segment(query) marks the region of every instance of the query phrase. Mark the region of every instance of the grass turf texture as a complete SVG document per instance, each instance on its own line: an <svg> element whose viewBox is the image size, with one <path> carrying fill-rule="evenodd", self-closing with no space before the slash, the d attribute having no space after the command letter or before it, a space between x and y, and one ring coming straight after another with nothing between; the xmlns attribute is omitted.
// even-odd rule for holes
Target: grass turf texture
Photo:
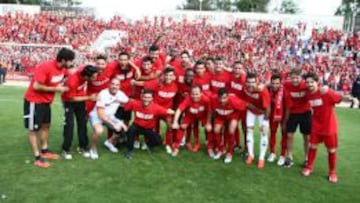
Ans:
<svg viewBox="0 0 360 203"><path fill-rule="evenodd" d="M271 164L267 163L263 170L256 169L256 164L247 167L236 151L231 165L225 165L222 160L215 161L208 158L203 147L201 152L195 154L182 149L178 157L174 158L165 153L164 148L157 148L154 154L150 156L146 151L135 151L134 160L127 160L122 157L123 147L120 154L111 154L102 147L105 135L101 139L99 146L100 159L95 161L84 158L74 152L74 160L51 160L52 166L47 169L41 169L33 166L33 159L27 141L27 133L23 126L22 114L23 110L23 98L24 88L0 86L0 193L0 202L140 202L311 202L359 202L360 163L358 153L360 129L358 125L360 120L360 110L337 109L340 132L339 134L338 167L339 184L333 185L327 181L328 168L327 163L327 155L323 145L319 149L313 174L306 178L300 175L300 165L303 161L302 140L300 135L296 135L295 160L295 166L290 169L279 168L275 163ZM62 141L62 108L58 98L52 106L52 124L50 134L50 148L54 151L59 152ZM75 133L72 151L76 151L77 137ZM258 153L258 143L256 143L256 153Z"/></svg>

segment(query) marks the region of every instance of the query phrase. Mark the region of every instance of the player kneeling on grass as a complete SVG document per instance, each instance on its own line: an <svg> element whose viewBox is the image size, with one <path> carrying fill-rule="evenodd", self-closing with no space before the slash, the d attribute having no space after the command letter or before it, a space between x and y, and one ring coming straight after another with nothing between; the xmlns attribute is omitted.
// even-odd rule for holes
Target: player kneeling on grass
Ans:
<svg viewBox="0 0 360 203"><path fill-rule="evenodd" d="M173 129L177 129L175 142L173 145L173 151L172 155L177 156L179 152L179 148L186 129L191 125L201 121L203 126L205 126L205 130L207 134L207 139L213 139L210 134L212 129L211 122L211 113L210 106L211 106L209 98L203 94L200 85L193 85L191 88L191 92L179 106L175 113L174 119L172 125ZM181 125L179 125L179 119L182 112L185 112L185 116L182 120ZM214 151L209 152L210 148L208 147L209 156L214 157Z"/></svg>
<svg viewBox="0 0 360 203"><path fill-rule="evenodd" d="M98 95L97 101L95 107L90 114L89 117L91 125L93 128L92 140L90 152L90 159L98 159L99 156L96 147L99 136L103 133L104 129L103 124L115 132L112 137L105 141L104 145L112 152L116 153L118 150L114 145L118 139L118 135L122 132L127 131L127 126L120 120L115 117L115 114L119 106L128 103L129 99L123 92L119 90L120 84L120 80L116 78L111 79L109 88L102 90Z"/></svg>
<svg viewBox="0 0 360 203"><path fill-rule="evenodd" d="M87 148L88 148L87 125L85 101L91 100L92 101L96 100L96 95L86 95L85 91L87 86L87 83L93 80L97 75L98 69L91 65L87 65L82 69L69 76L65 82L65 86L69 88L70 90L62 94L62 97L64 109L64 115L65 119L63 129L63 138L62 150L63 148L62 156L66 159L72 159L71 148L73 138L74 120L74 114L77 122L77 129L79 140L79 151L84 157L88 158L90 155Z"/></svg>
<svg viewBox="0 0 360 203"><path fill-rule="evenodd" d="M218 91L217 97L212 98L211 106L214 112L215 121L214 132L215 143L217 150L218 148L218 153L214 157L214 159L218 159L222 157L224 147L222 144L221 134L223 129L229 131L229 137L224 145L227 145L226 156L223 163L229 163L232 161L232 157L235 143L235 131L238 125L239 118L242 111L245 111L246 107L246 103L233 94L229 94L225 88L220 88ZM214 144L211 142L214 140L208 140L210 147L212 148Z"/></svg>
<svg viewBox="0 0 360 203"><path fill-rule="evenodd" d="M338 144L337 131L337 121L334 109L334 105L341 102L343 98L344 100L348 98L343 96L343 97L334 91L325 87L320 89L318 84L319 78L315 73L308 73L305 77L307 89L309 90L306 97L310 104L312 108L313 113L312 118L312 127L309 144L310 144L308 155L308 161L305 167L302 171L303 176L308 176L312 173L314 160L315 160L317 149L318 143L324 142L325 145L328 151L329 177L329 181L332 183L336 183L338 179L336 172L336 149Z"/></svg>
<svg viewBox="0 0 360 203"><path fill-rule="evenodd" d="M169 115L173 115L174 111L171 109L167 109L153 102L153 91L148 89L142 89L140 97L141 101L136 100L132 100L128 102L125 106L125 110L129 111L130 110L134 112L134 120L127 133L127 151L124 156L128 159L132 159L133 155L133 151L135 138L136 135L144 135L147 139L147 146L150 153L154 147L161 144L161 138L159 134L155 131L156 121L161 117L165 117Z"/></svg>

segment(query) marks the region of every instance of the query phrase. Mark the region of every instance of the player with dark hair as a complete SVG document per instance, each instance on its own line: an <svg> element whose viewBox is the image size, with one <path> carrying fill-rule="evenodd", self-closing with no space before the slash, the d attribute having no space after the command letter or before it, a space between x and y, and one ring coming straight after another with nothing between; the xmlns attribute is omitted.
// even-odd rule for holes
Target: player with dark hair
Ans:
<svg viewBox="0 0 360 203"><path fill-rule="evenodd" d="M62 85L67 69L73 68L73 62L75 58L75 53L71 50L63 47L58 53L55 60L47 61L40 64L38 66L35 70L34 76L25 94L24 105L24 118L25 126L28 130L28 135L29 143L32 149L35 160L34 164L39 167L46 168L51 164L44 159L59 159L58 155L51 152L48 145L49 131L51 119L51 110L50 105L53 101L56 92L64 93L70 89ZM41 146L41 151L39 150L38 141L40 141Z"/></svg>

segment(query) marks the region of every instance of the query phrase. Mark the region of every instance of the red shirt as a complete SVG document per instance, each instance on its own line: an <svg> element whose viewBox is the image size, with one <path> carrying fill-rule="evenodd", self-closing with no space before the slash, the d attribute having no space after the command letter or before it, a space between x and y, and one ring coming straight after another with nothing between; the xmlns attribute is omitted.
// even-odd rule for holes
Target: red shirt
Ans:
<svg viewBox="0 0 360 203"><path fill-rule="evenodd" d="M202 94L199 102L193 102L190 95L186 97L184 101L180 104L178 108L182 111L186 111L186 116L190 116L198 119L205 118L210 110L211 108L211 104L209 98Z"/></svg>
<svg viewBox="0 0 360 203"><path fill-rule="evenodd" d="M341 102L342 96L330 89L325 93L321 94L319 90L314 93L307 92L307 98L313 110L312 121L312 134L315 134L325 136L335 135L337 132L337 121L334 109L334 105Z"/></svg>
<svg viewBox="0 0 360 203"><path fill-rule="evenodd" d="M178 91L178 89L175 81L170 84L165 84L158 81L160 80L151 80L153 81L148 81L144 82L144 88L149 89L154 91L154 102L160 105L165 108L172 108L173 106L173 100Z"/></svg>
<svg viewBox="0 0 360 203"><path fill-rule="evenodd" d="M134 111L134 123L141 127L148 129L154 129L156 125L156 121L158 120L158 117L160 117L168 115L167 113L167 109L155 103L151 103L148 107L143 106L142 102L137 100L133 100L128 102L125 106L125 110L129 111L130 110Z"/></svg>
<svg viewBox="0 0 360 203"><path fill-rule="evenodd" d="M235 114L245 110L246 108L246 103L242 100L240 99L236 96L232 94L230 95L229 96L228 101L225 105L221 105L217 97L218 96L213 96L211 102L211 108L214 110L216 119L217 118L224 119L224 120L231 119L234 114L235 116Z"/></svg>
<svg viewBox="0 0 360 203"><path fill-rule="evenodd" d="M35 70L35 72L30 84L25 94L25 99L29 101L29 102L40 103L46 103L50 104L53 100L55 95L55 92L48 92L38 91L34 90L33 86L35 81L43 85L51 87L55 87L62 83L65 75L67 71L65 68L58 68L56 59L51 61L47 61L40 64Z"/></svg>
<svg viewBox="0 0 360 203"><path fill-rule="evenodd" d="M217 93L220 88L228 88L229 86L231 76L229 72L225 71L222 71L218 73L212 73L211 78L210 84L211 88L211 92L214 94L218 94Z"/></svg>
<svg viewBox="0 0 360 203"><path fill-rule="evenodd" d="M120 90L124 92L126 95L130 97L132 93L131 79L135 78L135 71L133 67L131 66L127 67L129 68L122 69L118 61L114 61L114 62L108 64L109 68L113 71L111 77L116 77L120 79Z"/></svg>
<svg viewBox="0 0 360 203"><path fill-rule="evenodd" d="M61 96L63 101L71 101L72 98L80 96L84 96L86 95L85 90L87 83L83 78L80 71L76 71L76 72L68 77L65 83L65 86L69 87L70 90L66 92L64 92Z"/></svg>
<svg viewBox="0 0 360 203"><path fill-rule="evenodd" d="M290 109L290 113L294 113L296 114L303 113L310 110L310 105L307 100L306 95L307 90L306 85L304 79L297 87L293 86L291 82L287 80L284 84L284 95L285 103L287 108Z"/></svg>
<svg viewBox="0 0 360 203"><path fill-rule="evenodd" d="M246 76L245 74L241 74L240 77L236 78L234 74L232 74L230 78L229 90L231 94L232 93L236 95L240 95L240 94L244 87L245 86Z"/></svg>
<svg viewBox="0 0 360 203"><path fill-rule="evenodd" d="M268 91L267 88L264 88L260 91L250 91L246 89L248 88L244 88L240 95L240 98L242 98L247 102L251 103L252 104L260 110L249 109L251 112L257 115L259 115L263 114L265 109L270 107L270 96Z"/></svg>
<svg viewBox="0 0 360 203"><path fill-rule="evenodd" d="M283 117L284 104L283 95L283 88L279 88L277 91L273 91L270 87L269 90L271 101L271 107L270 118L273 119L282 119Z"/></svg>
<svg viewBox="0 0 360 203"><path fill-rule="evenodd" d="M204 72L206 73L202 76L200 76L196 74L194 75L193 82L194 85L200 85L202 89L203 93L204 93L208 96L210 96L210 86L211 74L207 72Z"/></svg>
<svg viewBox="0 0 360 203"><path fill-rule="evenodd" d="M87 93L88 95L100 93L99 92L102 90L109 87L110 81L110 79L112 75L113 70L108 66L106 66L102 73L99 73L96 78L89 83L87 89Z"/></svg>

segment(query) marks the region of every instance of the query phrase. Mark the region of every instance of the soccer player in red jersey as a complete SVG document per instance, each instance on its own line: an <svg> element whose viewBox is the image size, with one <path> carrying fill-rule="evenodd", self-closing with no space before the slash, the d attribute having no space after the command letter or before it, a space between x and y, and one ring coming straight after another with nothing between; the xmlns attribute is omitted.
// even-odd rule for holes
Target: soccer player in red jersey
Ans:
<svg viewBox="0 0 360 203"><path fill-rule="evenodd" d="M274 162L276 158L275 150L276 144L276 136L278 127L281 126L281 150L279 159L277 163L280 167L285 163L286 147L286 139L287 137L286 132L282 125L283 120L284 108L283 91L281 75L279 74L272 74L270 81L270 85L268 88L270 94L271 100L270 124L270 154L267 160L269 162Z"/></svg>
<svg viewBox="0 0 360 203"><path fill-rule="evenodd" d="M51 118L51 110L50 105L53 101L56 92L64 93L70 89L62 85L63 80L66 73L66 69L72 68L75 55L73 51L63 47L57 54L56 60L47 61L40 64L35 70L34 76L25 94L24 105L24 118L25 126L28 130L28 137L31 148L35 157L34 165L44 168L50 167L50 163L44 159L59 159L58 155L51 152L48 148L48 141ZM39 139L41 144L41 153L38 144Z"/></svg>
<svg viewBox="0 0 360 203"><path fill-rule="evenodd" d="M211 107L213 111L214 119L214 139L209 139L208 142L209 150L212 150L215 144L218 153L214 157L214 159L219 159L223 154L224 148L221 137L221 133L223 129L228 132L229 135L228 142L224 144L227 146L226 155L225 160L224 158L224 163L231 163L233 154L234 144L235 139L234 134L237 127L240 112L245 111L246 107L246 103L233 94L229 94L228 90L225 88L219 88L217 96L213 96L211 102Z"/></svg>
<svg viewBox="0 0 360 203"><path fill-rule="evenodd" d="M96 96L92 95L88 96L85 91L88 83L96 77L97 73L97 68L91 65L87 65L81 70L77 71L73 74L68 77L64 85L69 88L69 91L63 93L61 97L63 102L64 110L64 114L65 120L63 130L63 138L64 138L62 146L63 151L62 156L66 159L72 159L72 155L70 150L73 138L74 120L74 114L77 122L77 129L79 140L79 151L84 157L88 158L90 155L88 151L88 145L86 112L85 107L85 101L89 100L96 101Z"/></svg>
<svg viewBox="0 0 360 203"><path fill-rule="evenodd" d="M283 86L284 86L284 96L286 109L285 110L285 115L284 124L286 124L287 140L287 157L284 166L288 168L293 165L293 150L294 134L298 125L300 126L300 131L303 135L304 145L305 164L306 163L308 147L308 141L311 131L311 116L310 105L306 98L306 92L307 90L305 82L302 78L301 73L301 69L297 68L291 69L290 75L291 81L286 81Z"/></svg>
<svg viewBox="0 0 360 203"><path fill-rule="evenodd" d="M212 130L211 121L211 106L209 98L203 94L199 85L193 85L191 88L191 94L185 98L185 99L179 106L175 113L174 119L172 127L178 130L176 134L176 140L173 147L173 156L177 156L179 152L179 147L185 131L188 127L190 125L200 120L205 128L207 134L208 132L208 139ZM179 119L182 112L185 112L185 116L182 120L181 125L179 125ZM200 145L199 139L197 139L195 145Z"/></svg>
<svg viewBox="0 0 360 203"><path fill-rule="evenodd" d="M156 120L160 117L164 116L173 115L174 111L169 108L165 108L153 102L153 90L143 89L141 93L141 101L137 100L132 100L128 102L125 106L125 110L130 110L134 111L134 121L130 127L127 133L127 152L125 153L125 157L131 160L133 156L133 152L135 137L136 135L140 134L144 135L147 139L147 143L148 149L151 153L153 147L157 145L161 144L161 139L157 132L154 129L156 124Z"/></svg>
<svg viewBox="0 0 360 203"><path fill-rule="evenodd" d="M266 165L264 161L268 143L269 113L270 115L270 98L269 93L266 87L262 84L256 83L256 74L251 72L247 73L246 80L246 85L239 98L244 98L245 101L252 105L248 107L246 115L247 135L246 139L247 143L248 155L246 162L246 164L251 164L254 160L254 132L255 122L257 118L260 126L260 151L258 163L258 168L262 168Z"/></svg>
<svg viewBox="0 0 360 203"><path fill-rule="evenodd" d="M211 74L210 85L210 87L212 94L216 95L219 89L222 88L229 88L230 78L231 78L230 73L224 70L224 63L222 58L220 57L216 57L215 60L215 64L214 73Z"/></svg>
<svg viewBox="0 0 360 203"><path fill-rule="evenodd" d="M95 65L98 69L98 73L96 78L87 84L87 95L94 95L96 96L101 90L106 89L109 85L112 72L111 68L107 67L107 60L106 56L102 55L98 55L95 60ZM95 106L96 102L94 101L88 101L90 100L86 101L86 111L87 115L92 111Z"/></svg>
<svg viewBox="0 0 360 203"><path fill-rule="evenodd" d="M173 106L173 101L178 91L177 84L175 81L175 77L174 68L168 67L164 69L162 78L158 80L146 81L133 81L132 84L139 86L143 86L144 89L148 89L154 91L154 102L159 105L166 108L171 109ZM164 119L167 125L166 136L165 141L165 145L167 153L171 154L172 152L171 146L173 141L173 135L171 126L172 122L172 116L168 116ZM160 120L156 121L159 122Z"/></svg>
<svg viewBox="0 0 360 203"><path fill-rule="evenodd" d="M243 68L243 66L241 61L235 61L233 65L233 68L232 73L230 79L229 91L234 94L236 95L240 95L242 90L245 86L246 77L246 73ZM239 118L241 121L242 128L244 136L244 140L246 140L246 111L242 111ZM241 147L240 140L240 134L239 127L236 128L235 137L235 148L239 148ZM245 146L246 148L246 143Z"/></svg>
<svg viewBox="0 0 360 203"><path fill-rule="evenodd" d="M319 144L323 142L327 149L328 153L329 175L329 181L332 183L338 183L338 178L336 172L336 162L337 156L336 151L338 144L338 128L337 121L334 109L334 105L341 102L343 98L345 101L349 98L340 95L334 91L328 88L319 88L319 80L318 76L314 73L309 73L305 75L306 84L308 89L307 95L307 99L312 107L313 114L312 119L312 125L311 134L309 142L308 162L302 172L303 176L308 176L312 173L314 161L316 156L318 143Z"/></svg>
<svg viewBox="0 0 360 203"><path fill-rule="evenodd" d="M194 78L193 83L197 85L201 86L203 93L207 95L207 96L211 96L210 87L211 74L206 70L205 63L201 60L197 60L194 66Z"/></svg>

